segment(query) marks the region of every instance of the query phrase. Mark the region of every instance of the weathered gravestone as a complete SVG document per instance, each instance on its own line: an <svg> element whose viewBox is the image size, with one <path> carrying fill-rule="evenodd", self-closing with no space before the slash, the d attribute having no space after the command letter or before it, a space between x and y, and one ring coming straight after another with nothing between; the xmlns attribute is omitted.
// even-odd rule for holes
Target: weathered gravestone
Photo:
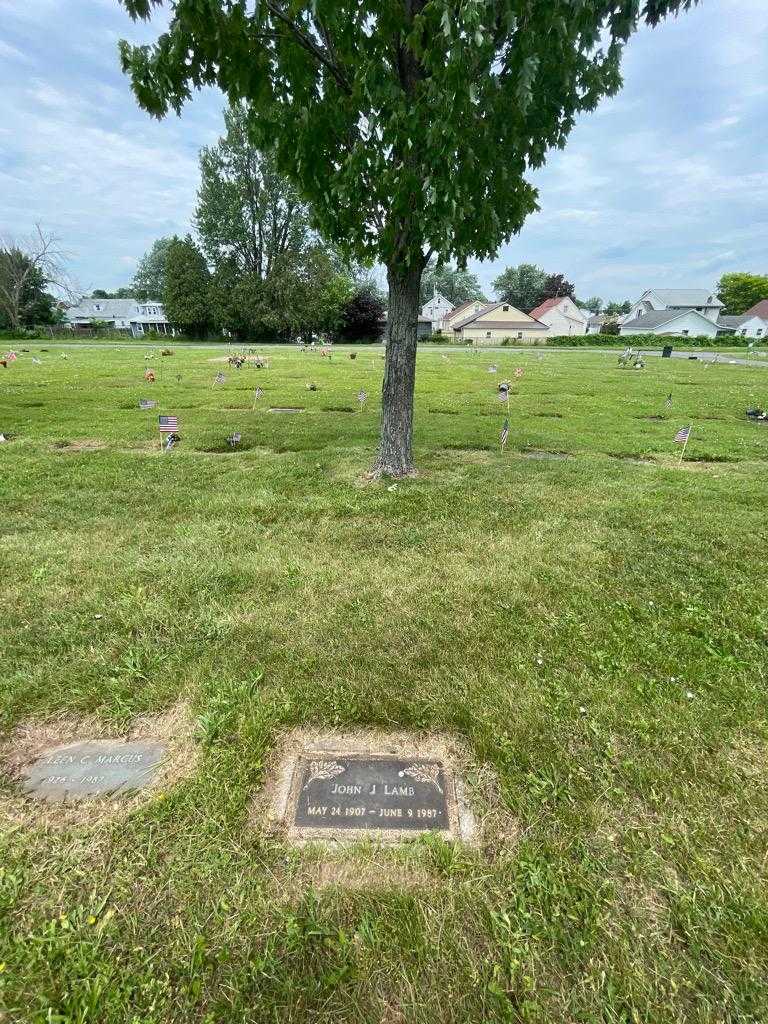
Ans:
<svg viewBox="0 0 768 1024"><path fill-rule="evenodd" d="M295 762L288 805L287 823L294 835L320 836L337 831L380 831L391 834L435 831L456 832L456 801L451 774L441 760L430 757L407 758L355 753L335 754L323 753L304 753Z"/></svg>
<svg viewBox="0 0 768 1024"><path fill-rule="evenodd" d="M62 746L45 752L22 770L20 780L23 791L37 799L57 801L122 793L146 787L153 781L165 754L165 745L155 742L125 742L110 740L96 740Z"/></svg>

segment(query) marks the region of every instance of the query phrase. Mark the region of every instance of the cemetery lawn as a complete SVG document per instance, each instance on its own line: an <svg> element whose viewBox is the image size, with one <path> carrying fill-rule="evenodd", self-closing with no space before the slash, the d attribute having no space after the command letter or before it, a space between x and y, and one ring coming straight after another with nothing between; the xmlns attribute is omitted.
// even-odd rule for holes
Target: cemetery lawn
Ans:
<svg viewBox="0 0 768 1024"><path fill-rule="evenodd" d="M768 1019L768 790L766 533L768 428L745 419L746 406L768 402L768 370L650 358L644 371L619 370L616 354L419 352L415 445L419 476L396 484L363 478L376 449L382 350L335 350L331 361L285 348L268 349L269 369L235 371L214 360L223 350L181 349L164 358L141 347L60 349L35 345L0 373L1 590L0 739L32 725L80 720L124 730L137 716L188 707L195 724L193 772L122 815L85 814L68 821L17 798L7 778L0 788L0 1021L69 1024L267 1024L431 1024L435 1022L763 1022ZM248 818L279 735L299 725L444 733L461 739L475 760L466 781L495 814L476 849L423 838L389 850L363 843L341 855L290 847ZM182 444L167 455L158 451L157 413L179 415ZM505 410L494 392L516 367L507 451L497 445ZM672 437L688 422L693 427L684 467ZM272 406L303 406L297 415L269 413ZM157 399L157 410L139 411L139 398ZM238 451L225 444L233 430L243 434ZM362 387L370 396L361 413L355 396ZM143 384L148 364L159 381Z"/></svg>

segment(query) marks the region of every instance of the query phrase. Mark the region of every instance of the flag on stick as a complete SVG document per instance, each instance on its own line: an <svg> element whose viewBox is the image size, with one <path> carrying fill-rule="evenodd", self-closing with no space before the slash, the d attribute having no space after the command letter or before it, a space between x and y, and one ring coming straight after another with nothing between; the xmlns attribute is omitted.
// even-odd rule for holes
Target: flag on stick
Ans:
<svg viewBox="0 0 768 1024"><path fill-rule="evenodd" d="M255 409L256 402L262 397L264 392L260 387L256 387L253 394L253 399L252 410Z"/></svg>
<svg viewBox="0 0 768 1024"><path fill-rule="evenodd" d="M368 396L366 390L362 389L358 392L357 399L360 405L360 411L362 412L363 408Z"/></svg>
<svg viewBox="0 0 768 1024"><path fill-rule="evenodd" d="M214 384L222 384L225 382L226 378L223 372L219 372L214 379Z"/></svg>
<svg viewBox="0 0 768 1024"><path fill-rule="evenodd" d="M667 410L671 409L672 405L672 393L669 393L665 401L665 406Z"/></svg>
<svg viewBox="0 0 768 1024"><path fill-rule="evenodd" d="M679 463L681 464L683 460L687 446L691 430L691 426L689 425L680 429L677 433L674 439L675 443L682 444Z"/></svg>
<svg viewBox="0 0 768 1024"><path fill-rule="evenodd" d="M500 439L501 449L503 453L507 442L509 431L509 420L507 416L504 421L501 432Z"/></svg>
<svg viewBox="0 0 768 1024"><path fill-rule="evenodd" d="M675 443L679 443L684 444L688 441L691 430L691 425L682 428L678 431L675 437Z"/></svg>
<svg viewBox="0 0 768 1024"><path fill-rule="evenodd" d="M172 433L176 431L178 427L178 416L164 416L160 415L158 419L159 429L160 433Z"/></svg>

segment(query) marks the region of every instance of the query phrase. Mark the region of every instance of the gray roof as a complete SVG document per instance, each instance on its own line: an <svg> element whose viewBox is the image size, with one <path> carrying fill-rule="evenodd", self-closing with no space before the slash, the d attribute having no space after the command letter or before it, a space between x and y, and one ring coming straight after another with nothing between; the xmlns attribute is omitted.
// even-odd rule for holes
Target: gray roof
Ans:
<svg viewBox="0 0 768 1024"><path fill-rule="evenodd" d="M546 332L549 328L548 325L544 324L537 320L511 321L500 320L498 321L485 321L475 325L478 330L487 328L492 329L512 329L516 330L525 329L538 329Z"/></svg>
<svg viewBox="0 0 768 1024"><path fill-rule="evenodd" d="M523 321L509 321L504 319L497 321L486 321L477 327L486 327L498 329L503 328L515 329L526 328L540 328L548 331L548 326L535 319L530 319ZM451 325L453 330L457 331L471 324L479 318L492 312L501 310L504 305L511 305L504 301L493 303L486 303L476 312L462 319Z"/></svg>
<svg viewBox="0 0 768 1024"><path fill-rule="evenodd" d="M140 315L139 310L141 306L156 306L163 310L162 302L155 300L148 300L142 303L135 299L104 299L84 298L77 304L68 308L66 312L67 318L71 320L80 318L105 319L135 319Z"/></svg>
<svg viewBox="0 0 768 1024"><path fill-rule="evenodd" d="M652 288L647 290L655 295L668 306L713 306L722 307L722 303L717 298L715 294L704 289L662 289Z"/></svg>
<svg viewBox="0 0 768 1024"><path fill-rule="evenodd" d="M636 328L645 329L658 327L682 317L693 313L713 324L715 323L708 318L694 310L681 310L668 309L664 310L653 310L646 313L642 316L625 322L621 324L622 329Z"/></svg>
<svg viewBox="0 0 768 1024"><path fill-rule="evenodd" d="M502 305L502 303L488 303L481 306L479 310L460 320L451 326L454 330L458 330L470 323L474 320L483 315Z"/></svg>
<svg viewBox="0 0 768 1024"><path fill-rule="evenodd" d="M735 328L740 326L752 318L751 316L745 315L720 315L717 322L719 327L724 327Z"/></svg>

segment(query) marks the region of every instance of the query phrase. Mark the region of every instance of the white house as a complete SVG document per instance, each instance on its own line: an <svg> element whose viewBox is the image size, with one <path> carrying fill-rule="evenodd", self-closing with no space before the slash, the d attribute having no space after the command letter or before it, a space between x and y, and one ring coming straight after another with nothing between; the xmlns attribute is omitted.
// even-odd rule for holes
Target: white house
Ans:
<svg viewBox="0 0 768 1024"><path fill-rule="evenodd" d="M64 312L70 327L75 330L79 327L86 327L102 323L121 331L129 331L136 338L148 333L175 334L175 330L166 318L163 304L154 300L140 301L133 299L118 299L84 298L76 305L70 307Z"/></svg>
<svg viewBox="0 0 768 1024"><path fill-rule="evenodd" d="M441 329L442 321L453 309L453 304L435 289L432 297L422 308L420 317L420 321L427 320L431 322L433 332L437 332Z"/></svg>
<svg viewBox="0 0 768 1024"><path fill-rule="evenodd" d="M667 309L649 311L620 325L619 330L620 335L637 335L644 334L659 335L716 337L719 332L718 324L703 313L696 310L683 310Z"/></svg>
<svg viewBox="0 0 768 1024"><path fill-rule="evenodd" d="M644 313L668 311L694 311L700 313L713 322L717 321L723 306L714 294L704 289L649 289L634 303L626 319L627 323L638 320Z"/></svg>
<svg viewBox="0 0 768 1024"><path fill-rule="evenodd" d="M744 314L739 316L722 315L718 321L718 326L722 329L720 333L732 333L736 335L757 339L768 339L768 320L755 315Z"/></svg>
<svg viewBox="0 0 768 1024"><path fill-rule="evenodd" d="M547 299L531 311L529 315L532 319L540 321L549 327L549 334L554 336L571 335L586 335L589 316L583 312L569 296L564 297Z"/></svg>

